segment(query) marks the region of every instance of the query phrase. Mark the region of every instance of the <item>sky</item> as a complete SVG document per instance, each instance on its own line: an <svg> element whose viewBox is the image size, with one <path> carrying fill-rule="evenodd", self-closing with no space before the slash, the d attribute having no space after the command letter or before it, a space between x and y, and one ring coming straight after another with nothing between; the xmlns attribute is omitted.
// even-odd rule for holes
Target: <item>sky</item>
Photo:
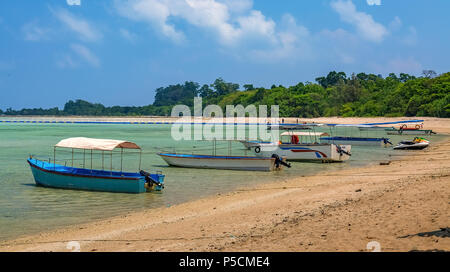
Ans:
<svg viewBox="0 0 450 272"><path fill-rule="evenodd" d="M427 68L442 73L450 71L450 35L449 0L285 0L281 1L243 0L62 0L36 1L22 0L0 1L0 109L12 108L61 107L69 100L81 99L106 105L147 105L153 103L155 88L192 81L208 85L221 76L226 81L263 87L274 85L292 86L300 82L314 82L315 78L326 75L330 71L345 71L348 75L361 72L387 75L392 72L419 75Z"/></svg>

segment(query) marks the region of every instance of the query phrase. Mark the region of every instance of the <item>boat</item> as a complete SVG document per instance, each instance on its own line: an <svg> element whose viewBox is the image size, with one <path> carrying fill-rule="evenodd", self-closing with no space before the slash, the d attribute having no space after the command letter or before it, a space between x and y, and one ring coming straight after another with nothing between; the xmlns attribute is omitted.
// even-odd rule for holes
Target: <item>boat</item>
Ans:
<svg viewBox="0 0 450 272"><path fill-rule="evenodd" d="M320 140L322 143L326 143L343 145L364 146L385 146L389 144L392 144L389 138L383 138L361 137L350 137L335 136L331 137L321 137Z"/></svg>
<svg viewBox="0 0 450 272"><path fill-rule="evenodd" d="M416 137L412 140L414 141L402 141L397 144L393 149L398 150L420 150L428 147L429 145L429 141L423 138L420 137Z"/></svg>
<svg viewBox="0 0 450 272"><path fill-rule="evenodd" d="M393 128L387 128L385 129L388 135L429 135L436 134L435 132L431 130L427 130L411 128L406 128L408 129L402 128L398 129L391 127Z"/></svg>
<svg viewBox="0 0 450 272"><path fill-rule="evenodd" d="M153 191L161 191L164 187L164 175L161 173L149 173L140 169L140 162L139 165L139 172L126 172L122 171L123 161L123 149L130 149L138 150L141 155L141 148L133 142L117 140L77 137L62 140L54 146L54 157L52 163L50 158L48 161L40 160L32 156L26 160L30 166L35 181L38 186L57 188L94 191L125 193L141 193ZM57 148L66 148L71 149L72 159L65 161L65 165L57 164L56 153ZM113 152L116 148L120 148L121 160L121 167L120 171L113 171L112 162ZM94 151L101 152L102 160L102 170L93 169L92 156ZM74 167L74 150L83 150L83 168ZM86 149L91 154L90 163L90 168L86 168ZM110 158L110 170L105 169L105 155ZM67 166L68 161L71 166Z"/></svg>
<svg viewBox="0 0 450 272"><path fill-rule="evenodd" d="M230 156L208 155L178 154L176 153L157 153L168 165L172 166L190 168L216 169L227 170L263 171L268 171L281 170L283 165L291 167L285 163L277 156L260 157L258 156Z"/></svg>
<svg viewBox="0 0 450 272"><path fill-rule="evenodd" d="M392 145L389 138L383 137L369 137L369 132L376 132L381 129L375 126L369 125L359 124L328 124L327 126L335 131L333 134L338 135L337 128L343 128L347 130L344 132L341 131L340 133L345 133L346 136L331 136L325 137L321 137L320 139L322 143L326 143L343 145L362 146L383 146ZM353 133L356 134L358 133L347 129L354 129L357 128L359 132L359 137L351 134ZM384 129L386 128L382 128L382 133L385 134ZM347 136L348 135L352 135L353 136ZM363 137L363 133L365 137Z"/></svg>
<svg viewBox="0 0 450 272"><path fill-rule="evenodd" d="M238 141L243 144L245 148L249 150L253 147L256 147L260 145L258 144L265 143L269 143L271 142L261 141L254 141L244 140L240 140L242 141Z"/></svg>
<svg viewBox="0 0 450 272"><path fill-rule="evenodd" d="M261 156L265 157L274 154L286 158L287 161L309 161L332 162L340 162L348 160L351 155L351 145L344 145L325 143L320 142L321 137L329 136L329 134L321 132L309 132L289 131L281 133L281 141L278 143L260 144L252 150L258 155L256 156Z"/></svg>
<svg viewBox="0 0 450 272"><path fill-rule="evenodd" d="M310 124L305 123L303 124L282 124L268 125L267 129L270 130L312 130L312 128L321 124L312 123Z"/></svg>

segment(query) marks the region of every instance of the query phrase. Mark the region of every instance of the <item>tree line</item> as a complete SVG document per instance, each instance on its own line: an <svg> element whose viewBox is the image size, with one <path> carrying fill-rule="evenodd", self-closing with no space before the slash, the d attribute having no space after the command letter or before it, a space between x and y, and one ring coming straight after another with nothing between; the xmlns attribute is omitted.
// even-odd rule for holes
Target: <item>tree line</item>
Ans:
<svg viewBox="0 0 450 272"><path fill-rule="evenodd" d="M42 115L65 116L72 115L95 116L166 116L170 115L172 107L178 104L193 106L193 97L202 97L204 105L217 104L223 108L227 105L279 105L280 116L289 117L308 117L331 116L356 117L384 116L388 117L403 116L419 116L450 117L450 72L438 75L433 70L424 70L422 76L417 77L403 73L397 74L392 73L384 78L380 75L362 73L347 75L343 72L332 71L326 76L315 78L316 83L307 82L288 87L272 85L271 89L245 84L241 90L239 84L227 82L220 78L216 79L212 84L201 85L191 81L156 89L154 103L146 106L117 106L107 107L99 103L92 103L82 100L68 101L63 109L55 108L45 109L39 108L15 110L9 108L4 111L0 110L0 115Z"/></svg>

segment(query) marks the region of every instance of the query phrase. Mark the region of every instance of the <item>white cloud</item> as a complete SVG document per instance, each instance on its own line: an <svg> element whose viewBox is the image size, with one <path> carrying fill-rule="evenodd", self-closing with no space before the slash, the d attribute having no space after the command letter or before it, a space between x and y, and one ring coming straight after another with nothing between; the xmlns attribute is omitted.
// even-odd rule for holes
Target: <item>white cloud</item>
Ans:
<svg viewBox="0 0 450 272"><path fill-rule="evenodd" d="M118 11L121 15L133 20L140 21L145 21L149 23L164 35L173 41L178 43L182 42L185 38L183 33L176 30L174 26L168 22L171 11L169 7L164 0L136 0L124 2L122 1L116 0L115 4Z"/></svg>
<svg viewBox="0 0 450 272"><path fill-rule="evenodd" d="M381 0L367 0L367 4L371 6L376 5L378 6L381 5Z"/></svg>
<svg viewBox="0 0 450 272"><path fill-rule="evenodd" d="M100 66L100 62L98 58L86 47L80 44L71 44L71 49L80 57L85 61L91 65L95 67L99 67Z"/></svg>
<svg viewBox="0 0 450 272"><path fill-rule="evenodd" d="M221 2L225 4L228 8L231 13L242 13L251 10L253 6L253 1L251 0L219 0L219 2Z"/></svg>
<svg viewBox="0 0 450 272"><path fill-rule="evenodd" d="M80 6L81 4L81 0L66 0L67 4L71 6L75 5Z"/></svg>
<svg viewBox="0 0 450 272"><path fill-rule="evenodd" d="M310 59L315 57L310 43L311 37L308 29L302 25L298 25L294 17L290 14L284 14L280 25L275 33L273 33L273 39L269 47L265 49L250 49L250 55L255 61L270 62L275 62L282 60L296 61L301 60Z"/></svg>
<svg viewBox="0 0 450 272"><path fill-rule="evenodd" d="M144 21L148 22L163 35L176 42L182 42L186 40L185 34L181 30L177 30L175 25L170 21L174 19L181 19L194 26L205 30L214 33L222 45L233 46L239 43L240 41L249 37L261 37L273 39L276 24L271 19L267 18L259 11L251 9L253 1L221 0L132 0L127 2L116 0L116 7L120 14L133 20Z"/></svg>
<svg viewBox="0 0 450 272"><path fill-rule="evenodd" d="M375 22L371 15L361 12L357 11L355 6L351 0L339 0L331 3L332 8L340 15L340 19L355 26L359 34L365 39L369 41L376 42L381 42L388 33L387 29L383 25L379 23Z"/></svg>
<svg viewBox="0 0 450 272"><path fill-rule="evenodd" d="M97 41L102 38L102 34L96 29L86 20L79 18L75 16L71 13L64 9L60 9L55 11L51 10L58 20L59 20L67 27L71 30L79 35L82 40L89 41Z"/></svg>
<svg viewBox="0 0 450 272"><path fill-rule="evenodd" d="M351 0L333 0L332 5L333 9L337 11L343 21L354 25L357 30L355 34L341 29L334 30L324 30L315 34L311 34L308 29L296 21L292 15L288 14L284 15L280 21L276 22L260 11L255 9L251 0L241 1L231 0L115 0L115 8L120 15L134 21L146 23L159 34L177 43L183 43L188 42L187 32L194 28L205 32L221 45L218 50L239 60L248 59L259 62L273 62L286 61L291 62L324 59L330 59L339 64L354 64L359 60L357 52L365 51L363 40L374 42L381 42L389 32L382 24L375 22L371 15L358 11ZM128 40L128 31L123 29L120 34Z"/></svg>
<svg viewBox="0 0 450 272"><path fill-rule="evenodd" d="M177 43L183 43L188 40L185 34L178 25L180 20L187 24L210 34L223 47L218 49L224 53L240 59L243 57L265 62L311 57L313 51L308 43L309 33L308 29L303 26L297 24L295 19L291 14L284 15L280 25L264 15L261 11L253 9L253 0L247 0L132 0L128 1L116 0L115 5L119 14L132 20L146 22L159 33ZM126 32L121 34L126 37Z"/></svg>
<svg viewBox="0 0 450 272"><path fill-rule="evenodd" d="M274 21L265 17L260 11L252 10L248 16L242 16L236 19L239 24L240 28L236 29L237 35L236 39L244 39L251 36L256 37L261 37L273 41L275 40L275 29L276 25Z"/></svg>

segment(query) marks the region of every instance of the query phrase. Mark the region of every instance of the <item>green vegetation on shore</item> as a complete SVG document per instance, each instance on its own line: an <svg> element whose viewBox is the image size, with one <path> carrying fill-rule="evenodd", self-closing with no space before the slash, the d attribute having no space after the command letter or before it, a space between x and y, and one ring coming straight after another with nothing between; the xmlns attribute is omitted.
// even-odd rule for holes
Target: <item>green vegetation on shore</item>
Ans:
<svg viewBox="0 0 450 272"><path fill-rule="evenodd" d="M216 104L223 108L227 105L279 105L280 116L291 117L308 117L331 116L355 117L386 116L419 116L450 117L450 72L436 76L433 71L424 71L424 76L416 77L402 73L398 75L391 73L386 79L379 75L360 73L347 76L344 72L332 72L324 77L315 78L317 83L307 82L288 87L273 85L270 89L254 87L251 83L243 85L244 90L239 90L239 84L227 82L220 78L209 85L200 85L194 82L190 82L158 88L155 95L155 100L152 105L124 107L120 106L106 107L101 104L79 100L67 102L62 110L58 108L44 109L30 109L14 110L10 108L5 111L0 110L0 114L7 115L51 115L62 116L73 115L96 116L141 116L145 115L162 116L170 115L173 106L179 104L193 106L193 98L197 96L203 97L203 105Z"/></svg>

